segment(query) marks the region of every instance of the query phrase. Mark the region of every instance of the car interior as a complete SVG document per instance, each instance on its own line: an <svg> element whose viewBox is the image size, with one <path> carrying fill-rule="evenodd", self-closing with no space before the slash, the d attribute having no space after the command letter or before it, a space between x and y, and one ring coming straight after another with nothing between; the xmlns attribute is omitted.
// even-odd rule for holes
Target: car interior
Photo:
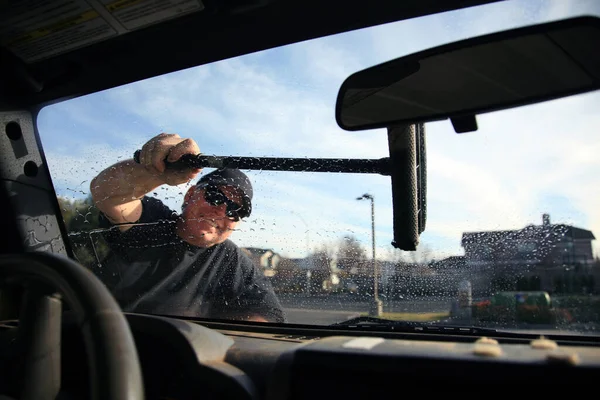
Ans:
<svg viewBox="0 0 600 400"><path fill-rule="evenodd" d="M0 51L0 97L1 153L0 224L4 231L0 245L0 398L13 399L362 399L405 395L406 390L420 390L423 395L474 392L473 385L487 385L483 390L514 395L523 386L540 395L552 394L556 384L575 388L591 384L600 371L600 343L597 334L573 335L560 331L545 333L508 331L454 324L386 323L369 316L358 316L348 323L322 325L221 320L124 312L102 281L76 259L40 136L37 116L44 107L134 82L243 55L345 32L504 1L491 0L317 1L278 0L126 1L93 1L92 11L79 15L82 21L96 11L101 17L129 4L165 4L178 10L175 16L158 13L149 25L122 24L114 35L98 29L79 36L44 42L29 40L46 34L37 18L50 18L50 13L35 13L53 4L59 11L65 3L78 7L86 1L23 0L0 3ZM188 166L208 167L225 164L247 170L308 171L375 173L391 178L393 214L393 247L408 252L417 251L420 236L435 217L427 214L425 126L432 121L449 120L457 136L478 130L477 115L590 92L600 89L600 16L583 16L474 37L417 52L352 73L344 81L328 113L342 129L357 135L370 135L369 129L388 130L389 158L323 159L314 158L204 157L182 160ZM460 62L472 62L492 72L483 77L454 67ZM63 22L55 22L47 31L64 29ZM552 65L545 75L539 65Z"/></svg>

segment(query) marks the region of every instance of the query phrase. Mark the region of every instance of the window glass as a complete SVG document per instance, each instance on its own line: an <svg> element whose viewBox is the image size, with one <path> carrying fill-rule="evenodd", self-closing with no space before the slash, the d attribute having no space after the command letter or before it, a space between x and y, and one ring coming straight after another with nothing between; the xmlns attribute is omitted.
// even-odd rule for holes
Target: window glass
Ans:
<svg viewBox="0 0 600 400"><path fill-rule="evenodd" d="M206 168L187 183L161 185L161 172L130 163L134 153L162 132L176 142L155 141L151 146L177 146L182 139L192 139L203 155L219 156L380 159L389 155L385 130L346 132L337 127L333 113L338 88L349 74L384 61L449 42L506 29L580 15L599 15L600 7L597 1L504 1L502 2L368 28L272 49L168 74L48 106L39 113L38 128L75 257L104 281L127 311L229 319L326 325L376 313L386 319L541 331L594 332L600 325L600 263L596 235L600 230L600 157L600 94L592 93L478 116L479 131L456 135L449 120L426 124L428 224L415 253L394 249L390 177L377 174L243 170L244 176L209 175L217 169ZM183 229L179 223L183 217L196 222ZM527 308L502 300L506 297L520 300ZM536 300L550 295L552 308ZM118 191L123 182L129 182L129 191ZM245 176L251 183L252 199L249 195ZM197 180L205 178L206 185L196 187ZM140 179L139 167L148 173Z"/></svg>

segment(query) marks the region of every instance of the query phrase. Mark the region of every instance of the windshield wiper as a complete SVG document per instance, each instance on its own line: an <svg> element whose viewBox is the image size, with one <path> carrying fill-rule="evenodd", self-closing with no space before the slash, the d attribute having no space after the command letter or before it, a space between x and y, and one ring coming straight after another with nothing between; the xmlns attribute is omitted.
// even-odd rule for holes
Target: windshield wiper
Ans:
<svg viewBox="0 0 600 400"><path fill-rule="evenodd" d="M489 328L471 327L459 326L425 322L411 321L399 321L367 316L361 316L344 321L331 324L332 327L340 327L356 329L367 329L389 331L411 332L420 333L433 333L456 334L482 334L486 335L499 333L496 329Z"/></svg>

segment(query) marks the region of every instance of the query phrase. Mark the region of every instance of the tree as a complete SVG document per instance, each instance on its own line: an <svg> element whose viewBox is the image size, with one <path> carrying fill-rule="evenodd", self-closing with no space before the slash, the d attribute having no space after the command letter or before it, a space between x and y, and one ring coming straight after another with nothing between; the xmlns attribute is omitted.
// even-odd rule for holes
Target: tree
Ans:
<svg viewBox="0 0 600 400"><path fill-rule="evenodd" d="M351 235L346 235L341 239L337 253L337 265L340 270L347 271L349 272L351 269L356 267L367 259L366 251L355 237Z"/></svg>
<svg viewBox="0 0 600 400"><path fill-rule="evenodd" d="M410 252L410 260L415 264L426 264L432 260L432 251L429 245L423 243L418 246L416 251Z"/></svg>
<svg viewBox="0 0 600 400"><path fill-rule="evenodd" d="M309 265L311 265L313 270L318 270L330 272L331 266L334 259L334 252L327 244L322 244L317 250L309 256Z"/></svg>
<svg viewBox="0 0 600 400"><path fill-rule="evenodd" d="M407 262L407 252L394 247L389 246L391 247L386 247L384 251L384 257L388 260L396 264L403 264Z"/></svg>
<svg viewBox="0 0 600 400"><path fill-rule="evenodd" d="M65 225L69 232L74 232L87 231L99 228L98 215L99 217L99 210L94 205L91 195L89 195L84 199L73 200L60 196L57 197Z"/></svg>
<svg viewBox="0 0 600 400"><path fill-rule="evenodd" d="M74 200L59 196L58 200L62 215L67 231L69 241L73 250L75 259L83 265L95 270L107 254L109 250L100 233L94 231L100 228L99 223L99 210L94 206L92 198L89 194L85 199L80 199Z"/></svg>

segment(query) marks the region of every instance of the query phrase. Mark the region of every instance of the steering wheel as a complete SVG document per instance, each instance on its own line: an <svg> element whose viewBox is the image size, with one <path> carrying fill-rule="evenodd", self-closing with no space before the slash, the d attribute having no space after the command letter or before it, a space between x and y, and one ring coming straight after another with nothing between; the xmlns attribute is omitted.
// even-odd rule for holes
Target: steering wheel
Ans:
<svg viewBox="0 0 600 400"><path fill-rule="evenodd" d="M60 389L61 375L61 345L62 299L66 301L72 310L78 327L83 335L88 362L92 398L96 400L120 399L137 400L145 399L141 369L134 340L126 319L116 301L106 287L91 271L65 256L39 252L0 255L0 282L4 285L20 285L25 289L19 318L15 350L18 362L17 388L13 388L11 395L17 395L21 399L55 399Z"/></svg>

